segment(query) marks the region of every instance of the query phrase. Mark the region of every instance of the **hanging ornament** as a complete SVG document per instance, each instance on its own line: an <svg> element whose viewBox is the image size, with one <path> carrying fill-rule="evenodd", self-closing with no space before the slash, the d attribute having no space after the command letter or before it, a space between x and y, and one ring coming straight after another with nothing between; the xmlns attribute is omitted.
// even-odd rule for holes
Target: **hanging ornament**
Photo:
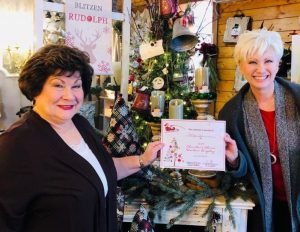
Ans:
<svg viewBox="0 0 300 232"><path fill-rule="evenodd" d="M183 17L176 19L174 23L173 30L172 38L170 47L174 50L178 52L188 51L189 50L193 48L194 48L198 41L198 39L196 35L192 32L192 28L189 26L183 26L184 21Z"/></svg>
<svg viewBox="0 0 300 232"><path fill-rule="evenodd" d="M164 79L161 77L158 77L154 78L152 82L153 86L154 89L157 90L162 89L164 85Z"/></svg>
<svg viewBox="0 0 300 232"><path fill-rule="evenodd" d="M168 74L168 70L166 66L162 71L164 75L167 75Z"/></svg>
<svg viewBox="0 0 300 232"><path fill-rule="evenodd" d="M177 12L178 6L178 1L176 0L160 0L160 15L162 16L169 17L175 13Z"/></svg>
<svg viewBox="0 0 300 232"><path fill-rule="evenodd" d="M140 92L137 92L136 95L135 99L133 103L132 109L138 111L148 111L149 109L149 100L150 96L148 94Z"/></svg>

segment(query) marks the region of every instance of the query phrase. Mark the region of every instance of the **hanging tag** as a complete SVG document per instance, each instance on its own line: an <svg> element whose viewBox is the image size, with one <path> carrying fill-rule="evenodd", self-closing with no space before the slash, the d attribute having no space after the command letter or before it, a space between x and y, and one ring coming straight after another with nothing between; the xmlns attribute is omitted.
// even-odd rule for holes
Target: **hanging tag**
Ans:
<svg viewBox="0 0 300 232"><path fill-rule="evenodd" d="M142 43L139 48L139 51L142 59L145 60L149 58L151 58L159 55L164 54L164 50L162 44L163 41L162 40L158 40L158 41L147 43Z"/></svg>

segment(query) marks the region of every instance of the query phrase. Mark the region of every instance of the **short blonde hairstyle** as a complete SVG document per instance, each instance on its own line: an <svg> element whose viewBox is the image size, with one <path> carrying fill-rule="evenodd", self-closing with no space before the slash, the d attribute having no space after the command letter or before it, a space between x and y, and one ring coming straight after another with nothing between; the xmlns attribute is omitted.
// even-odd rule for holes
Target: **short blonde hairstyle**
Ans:
<svg viewBox="0 0 300 232"><path fill-rule="evenodd" d="M279 33L274 31L269 31L265 29L259 29L261 30L257 30L247 31L240 35L234 50L234 57L236 64L239 64L241 60L242 61L246 59L248 58L246 57L252 56L256 53L258 53L258 55L263 55L265 51L271 48L274 50L276 57L280 60L283 54L284 46L283 47L283 42Z"/></svg>

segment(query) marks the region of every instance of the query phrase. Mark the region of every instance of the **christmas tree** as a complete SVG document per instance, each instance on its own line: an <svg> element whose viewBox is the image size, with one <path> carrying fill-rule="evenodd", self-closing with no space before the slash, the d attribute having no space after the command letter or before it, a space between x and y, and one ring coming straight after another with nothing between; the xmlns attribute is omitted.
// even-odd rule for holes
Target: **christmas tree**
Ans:
<svg viewBox="0 0 300 232"><path fill-rule="evenodd" d="M216 46L208 42L203 43L199 31L195 34L190 32L189 28L194 22L194 14L190 4L184 12L178 12L177 1L152 1L146 0L147 4L146 9L142 12L132 13L132 21L129 88L128 99L132 102L131 109L131 116L143 150L154 137L159 130L161 119L166 118L196 119L197 114L191 100L199 99L204 100L214 100L216 96L214 92L217 76L214 60L217 51ZM216 180L219 184L217 188L212 187L185 170L161 169L153 165L149 167L153 174L151 178L139 178L133 175L122 182L122 189L126 195L126 200L129 204L131 200L144 199L159 217L163 210L176 208L179 214L169 222L169 228L192 208L197 201L209 197L213 199L203 216L208 215L209 221L207 226L212 226L215 219L214 203L217 196L225 196L228 210L231 211L229 201L237 195L244 196L249 193L239 187L245 184L235 185L235 180L225 173L221 172L216 175ZM210 75L196 83L194 66L191 58L196 52L203 54L202 66L208 66ZM168 149L167 159L174 164L181 162L184 158L175 138ZM200 77L204 77L201 69ZM149 125L153 128L151 132ZM188 186L195 186L194 189Z"/></svg>
<svg viewBox="0 0 300 232"><path fill-rule="evenodd" d="M197 52L206 52L205 48L210 46L200 46L201 38L199 31L194 34L190 29L194 22L194 14L191 5L188 5L184 12L177 12L178 7L177 1L160 1L160 7L157 0L153 2L147 1L147 8L142 12L137 12L132 14L131 50L130 59L130 75L129 82L130 88L129 95L129 99L133 101L132 109L135 126L140 139L144 147L151 141L151 132L148 126L148 122L155 122L159 123L162 118L196 119L197 114L190 100L197 99L215 99L214 86L209 90L207 85L206 91L200 91L195 84L195 69L192 58ZM176 107L179 103L183 105L183 110L181 115L177 113L173 114L173 110L168 109L171 103ZM213 62L205 56L207 63ZM214 69L211 76L216 74Z"/></svg>

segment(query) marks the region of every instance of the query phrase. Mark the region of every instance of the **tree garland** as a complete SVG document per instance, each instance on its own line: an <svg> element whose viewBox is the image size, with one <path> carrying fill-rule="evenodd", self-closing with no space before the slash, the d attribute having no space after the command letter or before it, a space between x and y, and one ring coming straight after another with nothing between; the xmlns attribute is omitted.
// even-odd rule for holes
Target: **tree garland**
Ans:
<svg viewBox="0 0 300 232"><path fill-rule="evenodd" d="M254 190L248 188L248 184L245 180L240 178L238 179L232 177L228 174L223 172L218 172L216 177L219 182L219 188L212 188L196 177L188 174L187 170L181 170L182 176L184 182L191 181L197 186L201 187L201 190L195 190L190 188L185 185L178 185L178 181L174 180L171 174L174 170L170 169L162 169L152 166L150 168L153 173L153 176L151 180L142 179L135 176L129 177L122 182L122 189L129 204L133 201L141 198L149 204L156 215L160 218L163 210L177 209L178 215L170 220L167 225L167 229L171 227L179 220L194 206L196 202L202 199L211 198L212 201L202 216L202 217L207 216L208 218L207 228L212 228L214 223L215 208L216 206L215 201L218 196L223 196L225 199L226 210L228 210L230 215L229 218L233 226L235 226L235 222L232 209L230 203L235 198L240 197L245 200L254 200Z"/></svg>

